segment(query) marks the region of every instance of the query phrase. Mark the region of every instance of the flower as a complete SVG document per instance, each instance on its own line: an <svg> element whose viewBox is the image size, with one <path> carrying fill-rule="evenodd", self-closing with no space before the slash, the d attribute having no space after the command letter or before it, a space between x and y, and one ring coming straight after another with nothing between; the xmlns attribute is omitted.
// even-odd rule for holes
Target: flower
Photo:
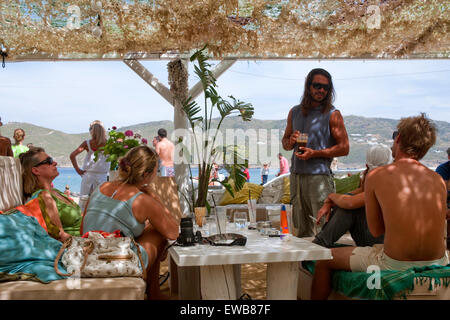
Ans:
<svg viewBox="0 0 450 320"><path fill-rule="evenodd" d="M98 152L102 151L106 158L106 161L111 163L110 166L110 170L116 170L118 167L118 162L121 157L125 155L128 151L134 147L147 143L147 139L143 138L140 140L133 137L134 134L132 130L127 130L124 132L116 131L117 127L113 126L113 129L108 132L109 137L104 147L98 149L95 153L95 160L97 162Z"/></svg>

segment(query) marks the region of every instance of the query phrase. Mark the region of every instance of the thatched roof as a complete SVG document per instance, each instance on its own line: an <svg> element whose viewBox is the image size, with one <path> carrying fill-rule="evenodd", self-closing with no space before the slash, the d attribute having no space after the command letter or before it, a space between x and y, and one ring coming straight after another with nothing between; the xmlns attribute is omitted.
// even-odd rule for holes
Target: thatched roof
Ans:
<svg viewBox="0 0 450 320"><path fill-rule="evenodd" d="M213 57L322 59L331 58L448 58L450 53L449 26L450 1L430 0L358 0L354 1L316 0L311 1L267 0L130 0L72 0L68 1L0 0L0 44L5 48L10 60L76 58L107 59L122 59L130 52L145 52L150 57L170 57L170 53L186 54L208 43L209 52Z"/></svg>

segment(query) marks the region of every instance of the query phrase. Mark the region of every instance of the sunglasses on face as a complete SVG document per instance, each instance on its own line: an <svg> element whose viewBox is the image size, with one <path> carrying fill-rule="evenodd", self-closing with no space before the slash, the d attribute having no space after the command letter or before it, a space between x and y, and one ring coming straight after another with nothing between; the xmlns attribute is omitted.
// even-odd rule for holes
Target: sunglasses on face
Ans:
<svg viewBox="0 0 450 320"><path fill-rule="evenodd" d="M326 91L328 91L330 89L330 85L329 84L313 83L311 84L314 89L320 90L322 88Z"/></svg>
<svg viewBox="0 0 450 320"><path fill-rule="evenodd" d="M51 165L55 162L54 161L52 157L47 157L46 159L33 166L33 167L37 167L45 164Z"/></svg>
<svg viewBox="0 0 450 320"><path fill-rule="evenodd" d="M392 137L392 138L394 141L397 136L398 136L399 132L398 131L394 131Z"/></svg>

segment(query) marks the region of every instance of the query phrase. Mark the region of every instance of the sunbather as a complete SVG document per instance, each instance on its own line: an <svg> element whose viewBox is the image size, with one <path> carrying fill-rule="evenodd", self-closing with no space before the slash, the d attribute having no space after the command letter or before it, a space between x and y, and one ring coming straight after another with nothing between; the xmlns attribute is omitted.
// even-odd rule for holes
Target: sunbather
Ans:
<svg viewBox="0 0 450 320"><path fill-rule="evenodd" d="M394 163L374 170L367 175L364 188L367 221L370 232L375 237L385 234L384 245L378 244L371 247L354 247L332 248L333 260L318 261L316 265L312 284L311 299L326 299L331 291L331 276L333 270L345 270L359 272L367 272L369 266L377 266L382 270L394 270L403 271L413 267L421 267L431 265L447 265L449 261L446 251L444 237L444 231L446 211L446 186L438 174L418 162L436 141L436 130L433 124L423 114L419 116L401 119L397 126L397 130L392 148Z"/></svg>
<svg viewBox="0 0 450 320"><path fill-rule="evenodd" d="M178 236L179 230L179 224L157 196L149 190L149 184L157 173L158 156L155 151L147 146L139 146L130 150L119 162L119 180L105 183L95 190L89 200L83 223L82 232L97 230L112 232L118 229L126 236L133 237L146 250L141 250L147 267L147 296L151 299L161 299L166 298L160 293L159 278L160 261L164 260L167 239L175 240Z"/></svg>
<svg viewBox="0 0 450 320"><path fill-rule="evenodd" d="M343 194L333 193L329 194L323 205L317 215L317 224L320 224L322 216L326 218L326 222L321 231L317 234L312 242L327 247L333 247L336 241L349 231L357 246L371 246L378 243L383 243L384 239L384 235L375 238L371 234L367 225L364 198L364 180L367 173L376 168L390 163L392 160L391 151L388 147L380 145L376 145L369 148L366 155L366 169L363 174L360 187L347 194Z"/></svg>
<svg viewBox="0 0 450 320"><path fill-rule="evenodd" d="M43 199L41 210L44 210L49 217L51 221L56 227L56 231L53 232L51 227L47 226L50 235L55 238L63 242L71 236L80 236L81 216L81 210L79 206L62 192L52 187L52 182L59 174L57 167L57 162L47 154L43 148L33 147L28 151L19 155L23 171L23 182L24 196L33 198L39 196Z"/></svg>

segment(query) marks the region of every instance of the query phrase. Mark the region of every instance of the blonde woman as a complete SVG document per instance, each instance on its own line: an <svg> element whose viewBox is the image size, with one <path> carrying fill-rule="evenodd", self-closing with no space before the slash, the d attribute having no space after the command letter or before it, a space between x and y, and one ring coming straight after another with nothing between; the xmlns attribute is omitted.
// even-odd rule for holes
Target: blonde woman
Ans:
<svg viewBox="0 0 450 320"><path fill-rule="evenodd" d="M52 188L52 182L59 174L56 161L46 153L44 149L39 147L32 147L29 151L22 153L19 157L23 170L23 191L25 198L29 198L33 199L40 196L40 204L44 217L51 220L46 222L47 226L47 230L50 236L63 242L71 236L80 236L80 228L82 220L81 211L79 206L62 192L56 189Z"/></svg>
<svg viewBox="0 0 450 320"><path fill-rule="evenodd" d="M21 154L28 151L30 149L26 146L22 144L25 138L25 132L22 128L18 128L14 130L14 132L13 137L15 141L14 145L12 145L12 147L13 153L15 158L18 158L20 154Z"/></svg>
<svg viewBox="0 0 450 320"><path fill-rule="evenodd" d="M119 179L111 182L106 182L94 191L89 200L82 225L82 232L101 230L108 232L119 230L126 236L135 238L141 248L142 255L147 268L147 298L152 299L164 299L167 298L160 293L159 278L160 260L164 259L167 239L173 240L177 239L179 232L179 223L171 214L158 197L147 188L156 175L158 167L158 156L155 150L147 146L139 146L131 149L119 162Z"/></svg>
<svg viewBox="0 0 450 320"><path fill-rule="evenodd" d="M93 153L106 144L106 131L101 121L96 120L91 123L89 129L91 139L85 141L76 149L70 154L70 159L76 172L82 177L80 192L80 196L91 194L93 190L103 183L107 181L107 176L109 169L109 165L106 161L105 157L102 152L99 153L98 160L94 162L95 155ZM88 152L87 153L81 170L79 167L76 160L77 155L84 151Z"/></svg>

